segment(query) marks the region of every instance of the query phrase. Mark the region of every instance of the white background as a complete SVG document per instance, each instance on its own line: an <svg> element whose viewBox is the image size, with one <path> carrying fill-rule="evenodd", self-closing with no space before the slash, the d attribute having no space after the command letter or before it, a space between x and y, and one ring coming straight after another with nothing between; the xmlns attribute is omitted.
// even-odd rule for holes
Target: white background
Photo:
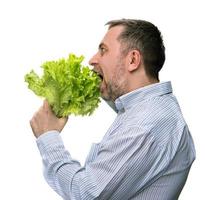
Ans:
<svg viewBox="0 0 205 200"><path fill-rule="evenodd" d="M205 169L204 158L205 149L204 114L204 81L205 73L204 59L205 33L204 26L205 10L201 0L174 0L170 1L162 0L149 1L145 0L105 0L101 1L79 0L0 0L0 91L1 95L0 106L0 128L1 132L0 143L0 199L45 200L56 200L61 198L50 189L43 178L41 160L36 144L29 125L29 120L41 104L42 100L38 98L28 89L23 76L32 69L40 73L42 69L38 67L45 61L65 57L71 52L85 56L85 65L96 51L99 43L106 30L105 23L111 19L126 18L135 18L148 20L157 25L163 34L166 48L166 62L160 75L161 81L172 80L174 93L178 98L182 111L192 133L196 146L197 158L193 165L187 182L181 195L180 200L204 199L204 173ZM83 163L92 142L98 142L114 119L115 114L103 101L92 117L79 117L71 116L67 125L62 134L65 144L72 156Z"/></svg>

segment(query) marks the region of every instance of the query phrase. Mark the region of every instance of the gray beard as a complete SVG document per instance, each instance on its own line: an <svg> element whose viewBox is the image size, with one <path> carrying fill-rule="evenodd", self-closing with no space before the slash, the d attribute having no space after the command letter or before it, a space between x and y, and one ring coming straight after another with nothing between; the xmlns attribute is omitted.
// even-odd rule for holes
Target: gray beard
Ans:
<svg viewBox="0 0 205 200"><path fill-rule="evenodd" d="M116 73L114 73L112 78L107 84L107 91L109 99L107 100L110 100L114 102L116 99L126 93L127 85L127 80L124 78L125 70L122 64L123 63L119 63L118 67L117 68Z"/></svg>
<svg viewBox="0 0 205 200"><path fill-rule="evenodd" d="M104 100L109 101L115 102L116 99L126 93L128 83L125 77L125 68L123 62L122 63L123 58L119 57L119 61L116 67L112 77L111 79L107 81L106 85L107 87L107 95L101 98L104 98Z"/></svg>
<svg viewBox="0 0 205 200"><path fill-rule="evenodd" d="M115 82L109 82L107 85L107 91L109 99L107 100L110 100L114 102L116 99L126 93L125 88L126 88L126 84L124 82L120 84L118 84Z"/></svg>

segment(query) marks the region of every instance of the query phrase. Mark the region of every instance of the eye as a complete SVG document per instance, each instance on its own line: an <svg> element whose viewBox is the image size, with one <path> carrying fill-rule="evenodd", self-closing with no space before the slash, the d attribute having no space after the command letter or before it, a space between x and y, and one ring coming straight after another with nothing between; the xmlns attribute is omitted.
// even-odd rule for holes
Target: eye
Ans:
<svg viewBox="0 0 205 200"><path fill-rule="evenodd" d="M99 50L101 55L102 55L108 50L106 48L102 47L100 47Z"/></svg>

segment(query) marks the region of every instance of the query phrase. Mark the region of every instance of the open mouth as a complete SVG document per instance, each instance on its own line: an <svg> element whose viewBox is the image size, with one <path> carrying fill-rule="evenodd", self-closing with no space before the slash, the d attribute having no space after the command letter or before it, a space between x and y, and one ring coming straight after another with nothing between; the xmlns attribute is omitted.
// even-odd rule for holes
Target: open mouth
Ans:
<svg viewBox="0 0 205 200"><path fill-rule="evenodd" d="M103 80L103 76L100 74L97 75L99 76L101 80Z"/></svg>
<svg viewBox="0 0 205 200"><path fill-rule="evenodd" d="M103 75L102 74L98 72L93 70L100 78L102 81L103 79Z"/></svg>

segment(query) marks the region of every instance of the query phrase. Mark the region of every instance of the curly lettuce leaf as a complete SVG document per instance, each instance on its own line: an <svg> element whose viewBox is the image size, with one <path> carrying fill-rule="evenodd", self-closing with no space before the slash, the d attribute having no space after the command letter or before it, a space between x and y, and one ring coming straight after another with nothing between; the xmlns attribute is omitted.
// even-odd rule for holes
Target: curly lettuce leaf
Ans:
<svg viewBox="0 0 205 200"><path fill-rule="evenodd" d="M37 96L43 97L47 99L53 111L57 117L65 117L71 114L80 115L91 115L98 106L100 101L100 91L99 86L101 81L97 74L91 70L86 66L82 66L83 56L78 57L71 53L67 59L63 58L56 61L48 61L42 64L43 74L40 78L33 70L29 73L25 75L25 80L28 84L28 88L32 90Z"/></svg>

